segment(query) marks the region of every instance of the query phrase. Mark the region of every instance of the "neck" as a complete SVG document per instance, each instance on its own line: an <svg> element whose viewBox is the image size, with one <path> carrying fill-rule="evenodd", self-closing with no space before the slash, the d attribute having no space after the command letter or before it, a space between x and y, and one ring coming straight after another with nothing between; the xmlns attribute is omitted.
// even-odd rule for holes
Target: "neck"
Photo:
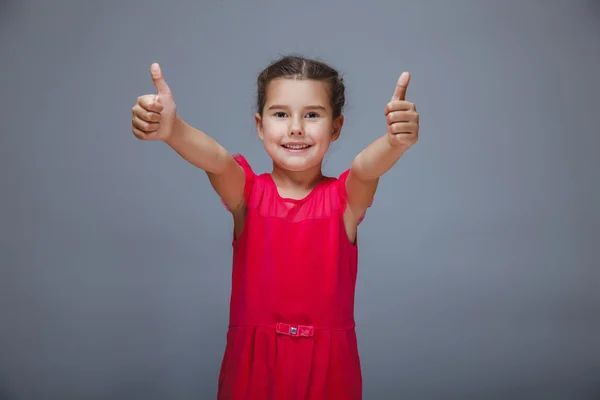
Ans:
<svg viewBox="0 0 600 400"><path fill-rule="evenodd" d="M282 168L274 164L272 173L271 174L278 187L287 191L296 192L303 192L312 190L322 179L323 177L320 164L307 170L299 171L290 171Z"/></svg>

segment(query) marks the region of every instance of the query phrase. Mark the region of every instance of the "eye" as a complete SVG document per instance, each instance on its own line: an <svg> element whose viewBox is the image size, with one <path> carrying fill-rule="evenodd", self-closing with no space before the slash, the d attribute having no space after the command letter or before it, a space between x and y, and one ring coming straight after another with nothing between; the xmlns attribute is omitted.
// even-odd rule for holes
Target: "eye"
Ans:
<svg viewBox="0 0 600 400"><path fill-rule="evenodd" d="M314 118L318 117L318 114L315 112L310 112L306 115L310 118Z"/></svg>
<svg viewBox="0 0 600 400"><path fill-rule="evenodd" d="M275 112L274 115L275 116L279 118L285 118L286 114L287 113L281 112Z"/></svg>

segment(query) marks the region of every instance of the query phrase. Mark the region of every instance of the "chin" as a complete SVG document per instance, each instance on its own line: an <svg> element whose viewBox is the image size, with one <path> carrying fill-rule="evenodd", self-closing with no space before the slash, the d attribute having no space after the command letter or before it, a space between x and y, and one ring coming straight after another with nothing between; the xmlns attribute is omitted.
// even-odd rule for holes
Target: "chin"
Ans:
<svg viewBox="0 0 600 400"><path fill-rule="evenodd" d="M307 151L294 152L283 149L278 146L265 149L277 166L286 170L296 172L307 170L320 164L321 159L315 151L317 149L310 149Z"/></svg>
<svg viewBox="0 0 600 400"><path fill-rule="evenodd" d="M301 160L296 160L284 159L280 158L276 160L276 163L279 167L289 171L296 172L301 172L309 169L319 163Z"/></svg>
<svg viewBox="0 0 600 400"><path fill-rule="evenodd" d="M320 159L317 157L302 158L298 157L279 157L274 159L278 166L286 170L294 172L301 172L312 168L320 164Z"/></svg>

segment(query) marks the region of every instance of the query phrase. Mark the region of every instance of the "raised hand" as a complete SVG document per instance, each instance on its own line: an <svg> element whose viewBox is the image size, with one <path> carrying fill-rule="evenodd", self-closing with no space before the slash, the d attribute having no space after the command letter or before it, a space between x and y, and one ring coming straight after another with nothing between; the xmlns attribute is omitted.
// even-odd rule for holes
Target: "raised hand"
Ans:
<svg viewBox="0 0 600 400"><path fill-rule="evenodd" d="M132 109L132 130L135 136L141 140L166 140L171 136L176 118L176 106L171 92L163 76L159 64L153 63L150 70L152 79L157 90L157 94L148 94L140 96Z"/></svg>
<svg viewBox="0 0 600 400"><path fill-rule="evenodd" d="M385 113L387 124L387 131L391 146L399 146L406 150L416 142L418 138L419 122L419 115L414 104L405 100L406 92L410 79L410 75L407 71L400 75L393 95L390 102L385 107Z"/></svg>

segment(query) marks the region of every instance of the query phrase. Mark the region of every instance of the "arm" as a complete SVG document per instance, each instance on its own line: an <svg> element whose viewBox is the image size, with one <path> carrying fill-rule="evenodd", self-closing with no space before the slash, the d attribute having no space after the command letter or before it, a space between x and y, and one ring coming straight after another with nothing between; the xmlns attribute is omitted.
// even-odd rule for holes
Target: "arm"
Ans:
<svg viewBox="0 0 600 400"><path fill-rule="evenodd" d="M214 189L230 211L234 214L244 206L243 198L245 179L245 174L242 168L227 150L215 140L203 132L192 127L180 118L176 117L172 133L165 142L184 159L193 165L205 171Z"/></svg>
<svg viewBox="0 0 600 400"><path fill-rule="evenodd" d="M214 189L235 217L243 216L245 208L243 198L245 179L245 172L232 156L222 146L209 136L185 123L177 114L173 95L164 78L159 64L152 64L151 69L151 75L158 94L140 96L132 111L132 129L135 136L141 140L160 140L165 142L183 158L193 165L206 172Z"/></svg>
<svg viewBox="0 0 600 400"><path fill-rule="evenodd" d="M378 184L379 178L395 165L404 153L417 141L419 118L415 105L405 100L405 93L411 76L407 73L400 75L392 100L385 106L385 111L388 127L387 133L376 140L354 158L346 183L346 190L348 194L348 205L345 216L347 228L354 229L373 200Z"/></svg>

